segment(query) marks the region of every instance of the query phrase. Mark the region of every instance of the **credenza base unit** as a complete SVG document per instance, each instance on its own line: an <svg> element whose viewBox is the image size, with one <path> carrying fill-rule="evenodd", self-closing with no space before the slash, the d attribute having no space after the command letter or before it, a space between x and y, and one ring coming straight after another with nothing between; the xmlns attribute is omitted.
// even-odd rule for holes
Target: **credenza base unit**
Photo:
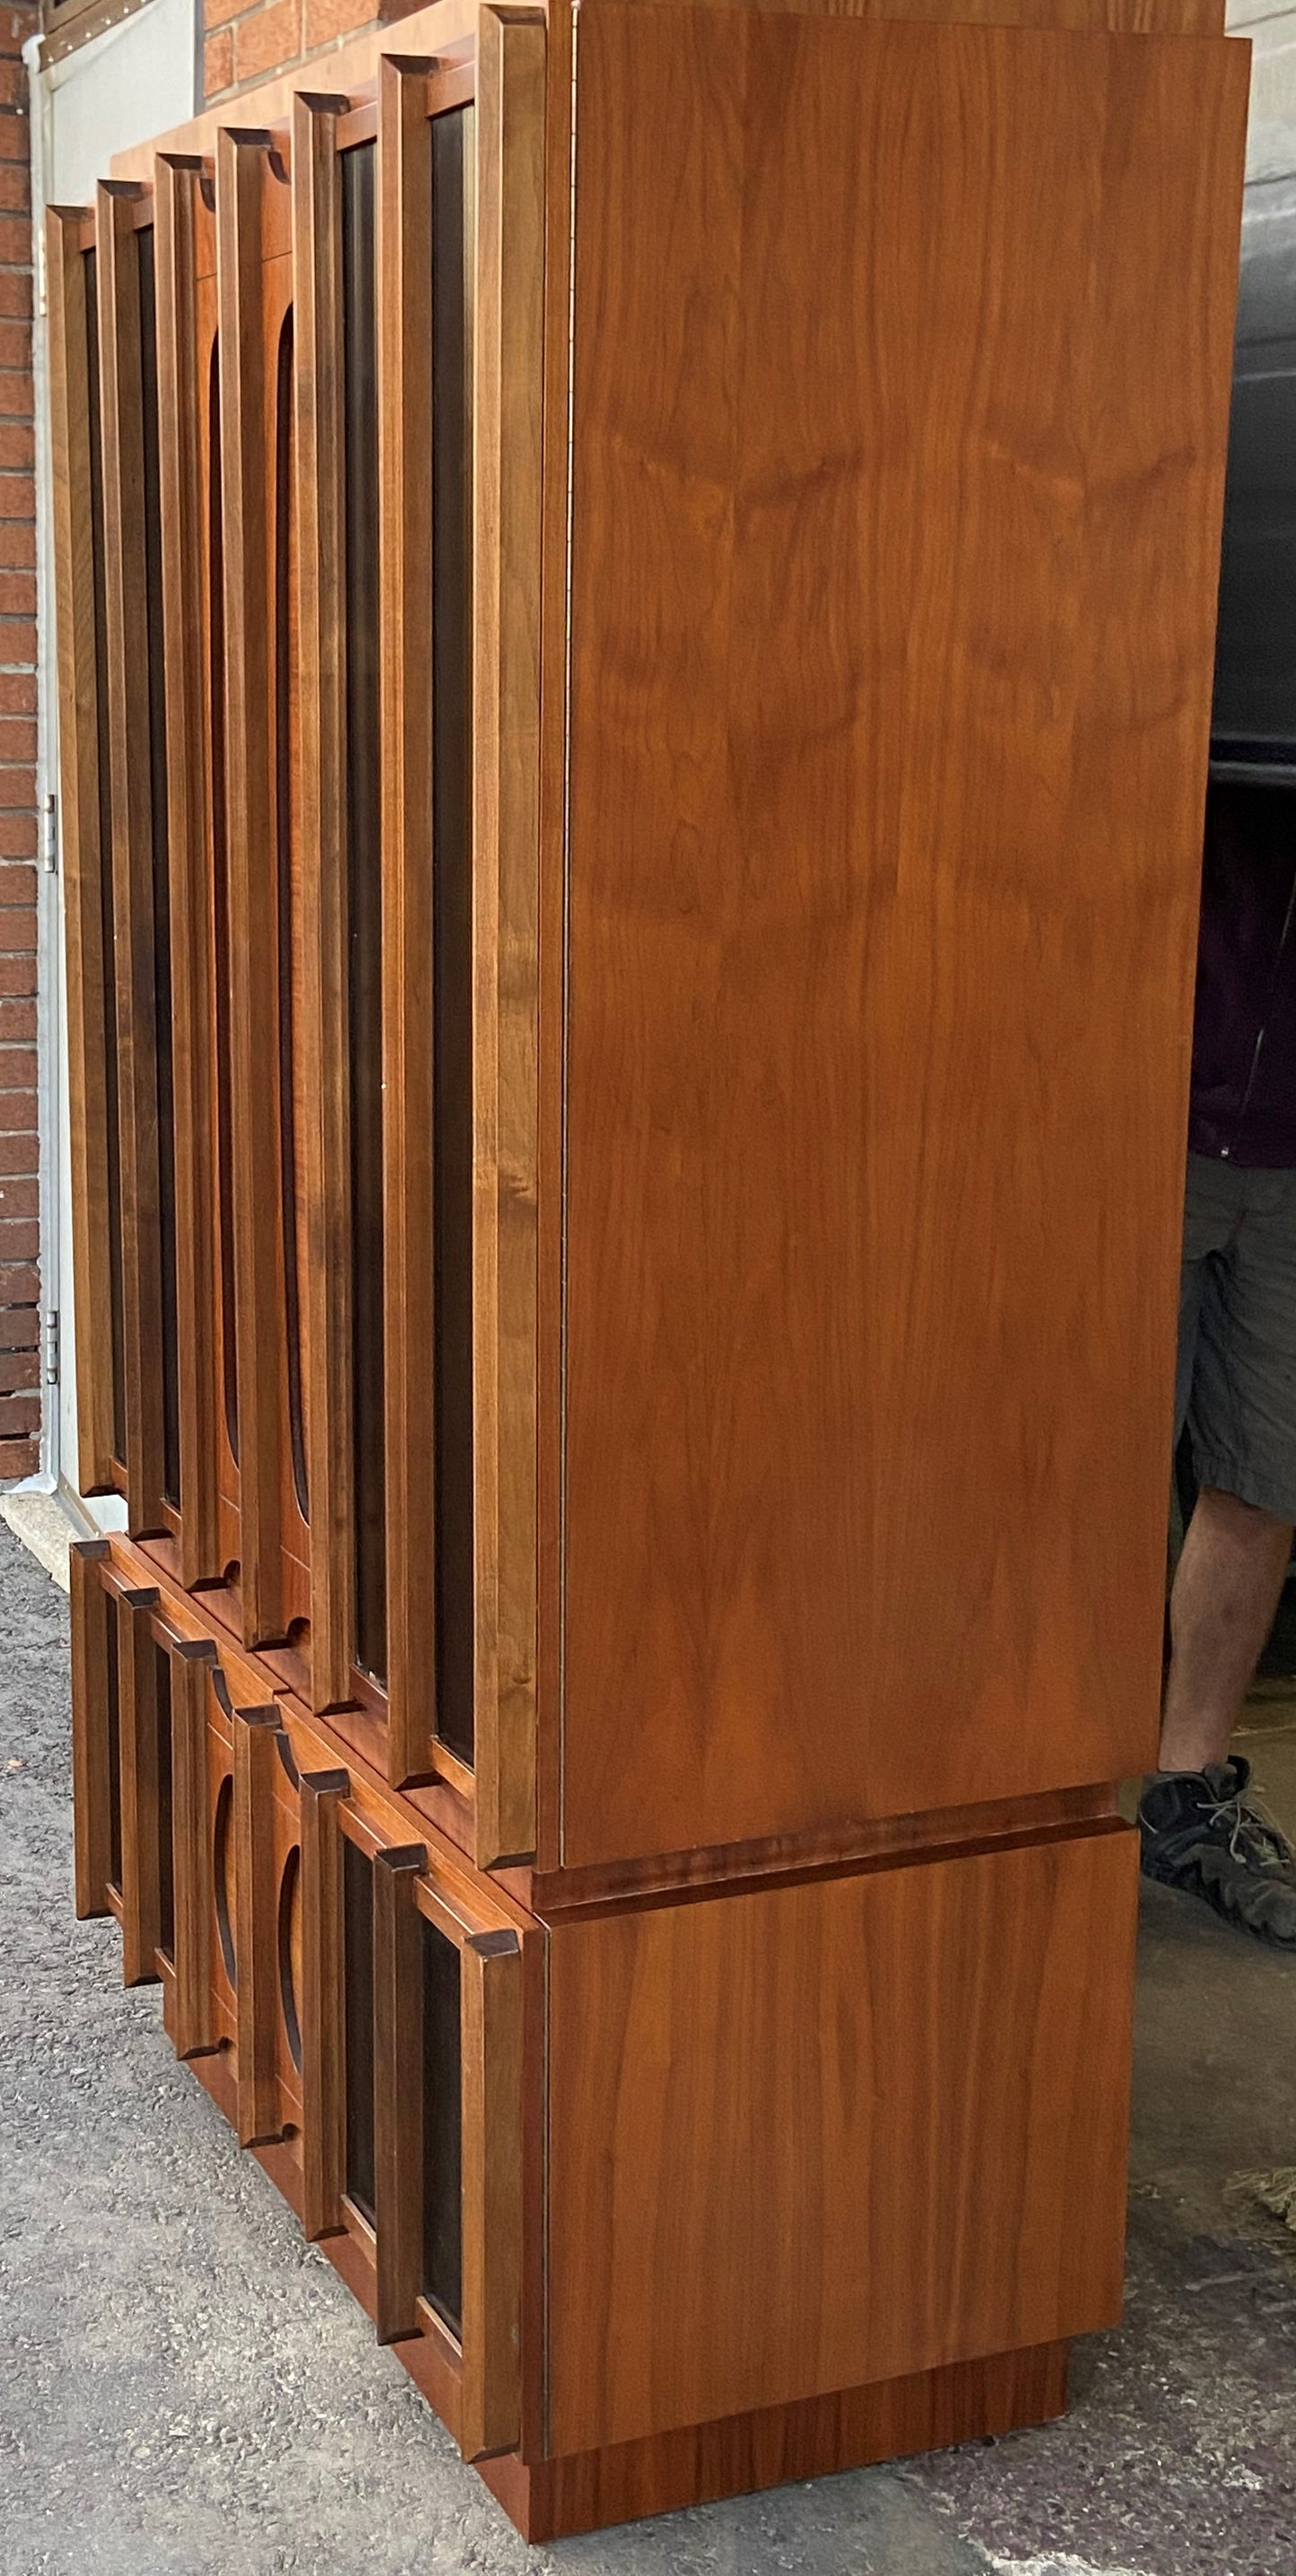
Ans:
<svg viewBox="0 0 1296 2576"><path fill-rule="evenodd" d="M526 2467L515 2457L480 2463L482 2476L524 2537L535 2544L694 2505L841 2472L1046 2423L1065 2411L1068 2347L1062 2343L935 2370Z"/></svg>
<svg viewBox="0 0 1296 2576"><path fill-rule="evenodd" d="M165 2030L515 2521L534 2539L1042 2420L1063 2405L1067 2344L1120 2318L1137 1864L1116 1784L1155 1761L1187 1079L1248 69L1213 0L440 0L118 157L89 208L50 211L48 259L80 1485L108 1529L73 1558L77 1907L119 1919L127 1982L160 1982Z"/></svg>
<svg viewBox="0 0 1296 2576"><path fill-rule="evenodd" d="M198 1595L172 1592L143 1547L99 1540L73 1553L78 1902L121 1922L127 1980L160 1982L165 2030L528 2537L535 2539L1043 2420L1064 2404L1067 2341L1120 2315L1135 1841L1110 1808L1043 1826L1002 1814L995 1830L798 1866L760 1855L743 1871L614 1896L473 1867L419 1807L280 1687Z"/></svg>

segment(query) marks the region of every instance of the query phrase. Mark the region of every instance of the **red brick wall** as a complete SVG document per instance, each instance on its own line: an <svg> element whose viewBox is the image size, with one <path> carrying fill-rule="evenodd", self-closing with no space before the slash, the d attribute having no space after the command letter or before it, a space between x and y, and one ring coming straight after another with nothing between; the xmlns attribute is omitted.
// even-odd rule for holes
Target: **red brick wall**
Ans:
<svg viewBox="0 0 1296 2576"><path fill-rule="evenodd" d="M205 0L204 80L207 101L273 75L368 28L393 23L425 3L420 0L334 0L251 0Z"/></svg>
<svg viewBox="0 0 1296 2576"><path fill-rule="evenodd" d="M38 1134L36 1076L36 707L35 512L33 470L32 286L28 87L20 49L39 24L37 0L0 6L0 1482L27 1475L39 1465L40 1392L38 1238Z"/></svg>

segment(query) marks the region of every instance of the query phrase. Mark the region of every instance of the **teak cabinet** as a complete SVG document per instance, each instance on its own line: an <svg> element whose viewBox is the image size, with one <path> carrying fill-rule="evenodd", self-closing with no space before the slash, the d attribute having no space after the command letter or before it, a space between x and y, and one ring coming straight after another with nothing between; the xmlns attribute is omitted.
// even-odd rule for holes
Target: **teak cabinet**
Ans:
<svg viewBox="0 0 1296 2576"><path fill-rule="evenodd" d="M1154 1759L1187 1065L1247 76L1215 0L886 0L872 7L446 0L125 157L48 235L83 1490L123 1498L127 1531L83 1546L73 1571L78 1910L119 1917L128 1981L160 1979L166 2028L524 2531L536 2538L1038 2420L1062 2407L1068 2339L1119 2316L1136 1855L1115 1784Z"/></svg>

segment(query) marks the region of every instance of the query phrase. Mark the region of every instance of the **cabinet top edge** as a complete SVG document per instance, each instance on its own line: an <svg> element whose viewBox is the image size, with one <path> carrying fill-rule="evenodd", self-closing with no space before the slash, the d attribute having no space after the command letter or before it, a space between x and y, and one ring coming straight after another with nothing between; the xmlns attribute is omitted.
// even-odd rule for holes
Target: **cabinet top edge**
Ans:
<svg viewBox="0 0 1296 2576"><path fill-rule="evenodd" d="M224 127L283 129L290 121L295 94L326 89L332 94L361 97L373 87L383 57L430 56L471 40L491 0L433 0L433 5L348 40L253 87L223 95L190 120L113 156L109 169L113 180L151 183L157 154L214 156L217 132ZM819 17L1026 29L1064 33L1223 37L1226 0L577 0L582 16L613 7L725 9L746 14ZM501 0L502 14L531 16L564 27L574 13L569 0Z"/></svg>

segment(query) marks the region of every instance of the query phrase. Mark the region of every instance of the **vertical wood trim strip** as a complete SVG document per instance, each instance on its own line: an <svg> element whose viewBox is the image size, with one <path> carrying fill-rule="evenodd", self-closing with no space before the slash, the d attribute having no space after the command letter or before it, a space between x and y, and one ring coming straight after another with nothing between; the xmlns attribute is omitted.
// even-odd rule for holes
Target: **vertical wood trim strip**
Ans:
<svg viewBox="0 0 1296 2576"><path fill-rule="evenodd" d="M566 985L566 822L568 659L568 472L571 390L574 133L577 105L575 26L570 0L551 0L547 38L546 302L544 448L548 463L543 492L540 939L538 1295L538 1499L537 1864L544 1869L560 1867L562 1854L562 1795L564 1416L564 1114Z"/></svg>
<svg viewBox="0 0 1296 2576"><path fill-rule="evenodd" d="M113 1360L102 903L98 683L96 666L88 344L89 314L81 210L50 209L47 224L51 441L68 1034L68 1096L71 1169L79 1488L84 1495L113 1491Z"/></svg>
<svg viewBox="0 0 1296 2576"><path fill-rule="evenodd" d="M302 1920L302 1982L301 2017L303 2120L303 2228L312 2240L341 2230L346 2150L343 1866L340 1808L350 1789L349 1774L341 1769L302 1775L300 1782L300 1832Z"/></svg>
<svg viewBox="0 0 1296 2576"><path fill-rule="evenodd" d="M423 1845L378 1850L374 1862L374 2001L376 2332L381 2344L418 2332L417 2306L422 2272L423 2177L421 1920L415 1901L415 1883L427 1866Z"/></svg>
<svg viewBox="0 0 1296 2576"><path fill-rule="evenodd" d="M431 165L426 60L383 56L379 65L378 282L384 1033L384 1182L389 1778L399 1787L428 1777L435 1672L433 1320L432 727L432 298Z"/></svg>
<svg viewBox="0 0 1296 2576"><path fill-rule="evenodd" d="M97 1567L111 1556L106 1539L73 1543L69 1554L74 1812L75 1913L80 1920L111 1913L106 1892L111 1876L111 1804L107 1603Z"/></svg>
<svg viewBox="0 0 1296 2576"><path fill-rule="evenodd" d="M255 1646L284 1636L280 1387L283 1336L276 1295L278 1172L276 1121L267 1113L277 1059L276 968L278 942L267 583L269 531L265 444L265 359L261 288L261 204L268 140L263 134L221 128L217 137L217 240L225 614L227 803L232 972L232 1122L241 1518L241 1582L244 1642Z"/></svg>
<svg viewBox="0 0 1296 2576"><path fill-rule="evenodd" d="M275 1741L281 1718L275 1705L235 1709L233 1716L234 1778L233 1802L235 1945L238 1971L237 2104L239 2140L244 2145L268 2142L280 2134L281 2124L276 2062L276 2018L278 2007L277 1891L273 1839L274 1774L279 1758Z"/></svg>
<svg viewBox="0 0 1296 2576"><path fill-rule="evenodd" d="M165 1532L160 1168L159 1159L152 804L139 263L135 210L141 191L132 185L100 183L97 201L97 226L105 564L120 1116L120 1165L128 1528L134 1538Z"/></svg>
<svg viewBox="0 0 1296 2576"><path fill-rule="evenodd" d="M212 2051L217 2046L212 1987L212 1932L214 1913L212 1833L207 1764L207 1698L216 1649L207 1639L181 1640L172 1650L173 1816L175 1924L174 1947L174 2042L177 2055L185 2058Z"/></svg>
<svg viewBox="0 0 1296 2576"><path fill-rule="evenodd" d="M157 1980L156 1956L161 1934L159 1727L159 1710L151 1620L161 1597L154 1587L130 1589L121 1593L118 1626L121 1785L123 1982L129 1986Z"/></svg>
<svg viewBox="0 0 1296 2576"><path fill-rule="evenodd" d="M521 2432L520 2312L523 2241L522 2080L523 2068L523 1961L517 1934L505 1931L471 1937L463 1948L463 2365L459 2440L464 2457L471 2459L516 2448Z"/></svg>
<svg viewBox="0 0 1296 2576"><path fill-rule="evenodd" d="M306 1407L309 1444L312 1700L317 1711L349 1701L354 1644L354 1475L352 1365L346 747L345 523L340 172L336 128L347 101L299 93L294 97L292 154L300 673L302 902L305 925L303 1043L305 1093L313 1108L306 1132L306 1221L309 1262Z"/></svg>
<svg viewBox="0 0 1296 2576"><path fill-rule="evenodd" d="M220 1572L217 1522L214 1318L215 1285L213 1123L209 1055L212 1006L209 929L206 696L202 615L206 513L202 476L196 297L196 211L202 165L196 160L161 155L155 164L162 605L165 642L174 1104L181 1581L188 1587Z"/></svg>
<svg viewBox="0 0 1296 2576"><path fill-rule="evenodd" d="M541 13L483 8L479 26L474 546L474 1332L476 1551L477 1863L482 1867L534 1853L536 1835L538 985L541 576L544 365L545 28Z"/></svg>

